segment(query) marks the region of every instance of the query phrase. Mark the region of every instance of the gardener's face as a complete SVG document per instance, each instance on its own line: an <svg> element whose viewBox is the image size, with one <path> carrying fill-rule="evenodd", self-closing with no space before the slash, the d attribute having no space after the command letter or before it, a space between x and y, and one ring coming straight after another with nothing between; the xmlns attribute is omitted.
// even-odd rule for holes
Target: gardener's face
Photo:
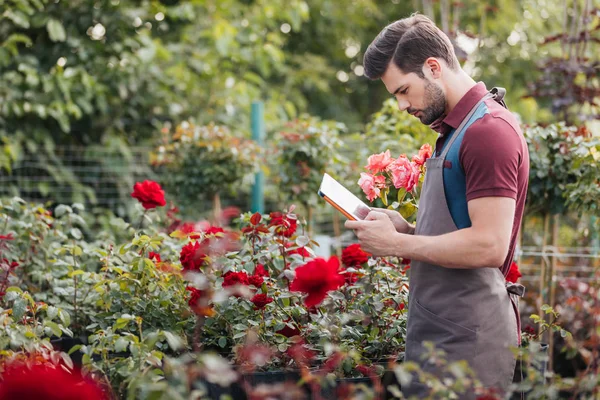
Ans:
<svg viewBox="0 0 600 400"><path fill-rule="evenodd" d="M438 82L432 77L428 76L429 71L424 69L425 78L424 79L415 73L404 74L394 63L390 63L389 67L381 78L388 91L397 99L399 109L405 111L421 120L422 124L429 125L444 115L446 108L446 97Z"/></svg>

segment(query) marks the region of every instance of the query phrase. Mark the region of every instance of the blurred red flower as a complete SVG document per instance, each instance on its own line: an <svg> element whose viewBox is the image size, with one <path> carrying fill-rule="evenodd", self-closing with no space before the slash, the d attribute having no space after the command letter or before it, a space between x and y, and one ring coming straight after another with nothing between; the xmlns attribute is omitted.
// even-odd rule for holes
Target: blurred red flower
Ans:
<svg viewBox="0 0 600 400"><path fill-rule="evenodd" d="M246 272L238 272L230 271L223 275L224 280L222 286L223 287L227 287L237 285L249 285L249 278Z"/></svg>
<svg viewBox="0 0 600 400"><path fill-rule="evenodd" d="M143 182L138 182L134 184L134 190L131 194L132 197L137 199L142 205L146 209L152 209L157 207L166 205L165 196L165 192L157 182L147 180Z"/></svg>
<svg viewBox="0 0 600 400"><path fill-rule="evenodd" d="M274 301L274 299L270 297L263 293L259 293L252 297L251 301L254 305L256 310L262 309L268 304Z"/></svg>
<svg viewBox="0 0 600 400"><path fill-rule="evenodd" d="M153 252L149 252L149 254L148 258L155 261L157 263L161 263L161 257L159 253Z"/></svg>
<svg viewBox="0 0 600 400"><path fill-rule="evenodd" d="M337 257L331 257L328 261L320 257L310 261L304 265L296 268L295 272L296 276L290 285L290 290L308 294L304 301L307 308L320 304L324 299L329 291L335 290L344 284L345 278L339 272L339 262Z"/></svg>
<svg viewBox="0 0 600 400"><path fill-rule="evenodd" d="M258 288L261 287L264 281L264 279L262 276L258 275L255 274L248 277L248 283Z"/></svg>
<svg viewBox="0 0 600 400"><path fill-rule="evenodd" d="M180 253L180 261L183 267L184 271L199 271L203 266L207 265L207 260L208 256L206 252L207 248L207 244L204 244L200 242L191 242L183 247Z"/></svg>
<svg viewBox="0 0 600 400"><path fill-rule="evenodd" d="M269 277L269 273L268 272L262 264L257 264L256 268L255 266L254 274L252 275L264 277Z"/></svg>
<svg viewBox="0 0 600 400"><path fill-rule="evenodd" d="M512 262L508 273L506 277L506 281L514 283L516 283L518 280L522 275L520 271L519 270L518 265L514 262Z"/></svg>
<svg viewBox="0 0 600 400"><path fill-rule="evenodd" d="M345 248L342 252L342 262L345 266L350 267L360 267L367 262L371 254L364 251L362 249L358 243L349 246Z"/></svg>
<svg viewBox="0 0 600 400"><path fill-rule="evenodd" d="M296 232L297 226L297 220L293 214L284 214L280 212L270 212L270 219L269 226L274 226L276 233L288 238L292 236Z"/></svg>
<svg viewBox="0 0 600 400"><path fill-rule="evenodd" d="M97 383L89 379L82 377L78 371L68 371L62 366L56 366L48 363L29 366L22 362L15 362L4 366L0 386L0 400L13 400L17 399L24 400L42 399L47 400L103 400L109 398L102 391Z"/></svg>
<svg viewBox="0 0 600 400"><path fill-rule="evenodd" d="M293 324L293 327L290 327L290 323L291 319L289 318L284 321L285 325L282 329L281 329L275 332L289 338L295 336L300 335L300 331L296 324Z"/></svg>

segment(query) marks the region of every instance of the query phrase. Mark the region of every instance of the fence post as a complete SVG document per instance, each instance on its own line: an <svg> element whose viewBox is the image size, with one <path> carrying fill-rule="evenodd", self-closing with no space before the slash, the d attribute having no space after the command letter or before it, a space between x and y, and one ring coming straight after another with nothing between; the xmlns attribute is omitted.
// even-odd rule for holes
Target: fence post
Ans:
<svg viewBox="0 0 600 400"><path fill-rule="evenodd" d="M265 131L264 126L264 104L260 101L254 101L251 106L251 122L252 138L259 146L264 147L264 142ZM264 174L261 170L255 174L255 181L252 190L252 198L251 211L254 212L264 213Z"/></svg>

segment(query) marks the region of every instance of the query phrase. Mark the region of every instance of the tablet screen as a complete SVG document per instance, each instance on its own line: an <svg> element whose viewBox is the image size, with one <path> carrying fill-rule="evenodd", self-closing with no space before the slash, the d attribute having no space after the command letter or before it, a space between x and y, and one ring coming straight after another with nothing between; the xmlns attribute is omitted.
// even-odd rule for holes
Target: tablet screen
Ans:
<svg viewBox="0 0 600 400"><path fill-rule="evenodd" d="M342 209L354 217L358 220L362 220L367 216L371 209L367 205L341 184L329 175L325 173L318 193L322 196L326 196L339 206Z"/></svg>

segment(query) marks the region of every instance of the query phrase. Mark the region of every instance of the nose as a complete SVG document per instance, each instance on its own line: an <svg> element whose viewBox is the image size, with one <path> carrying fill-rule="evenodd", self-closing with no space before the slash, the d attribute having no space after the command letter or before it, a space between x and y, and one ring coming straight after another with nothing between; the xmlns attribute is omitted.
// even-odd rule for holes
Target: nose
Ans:
<svg viewBox="0 0 600 400"><path fill-rule="evenodd" d="M398 105L398 107L400 111L404 111L410 107L410 103L407 101L403 99L397 99Z"/></svg>

